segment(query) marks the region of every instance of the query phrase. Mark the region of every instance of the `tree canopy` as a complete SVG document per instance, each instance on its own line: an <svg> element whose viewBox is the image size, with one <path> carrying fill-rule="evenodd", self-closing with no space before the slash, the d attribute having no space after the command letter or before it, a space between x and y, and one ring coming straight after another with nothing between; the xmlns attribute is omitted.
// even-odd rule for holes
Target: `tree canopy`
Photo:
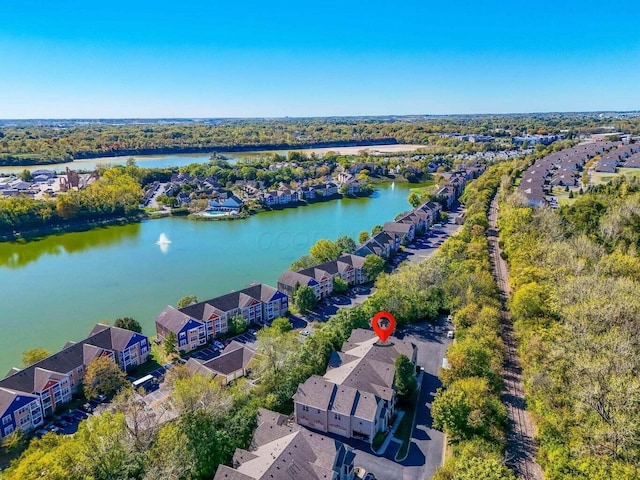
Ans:
<svg viewBox="0 0 640 480"><path fill-rule="evenodd" d="M50 356L51 352L43 348L35 348L26 351L22 353L21 357L22 363L22 367L25 368L36 363L41 360Z"/></svg>
<svg viewBox="0 0 640 480"><path fill-rule="evenodd" d="M92 360L87 366L83 382L84 388L84 394L87 399L92 399L101 395L112 396L124 389L130 387L130 383L125 377L125 375L116 363L109 356L101 356Z"/></svg>
<svg viewBox="0 0 640 480"><path fill-rule="evenodd" d="M137 333L142 333L142 327L138 321L130 317L126 317L122 318L115 319L114 326L136 332Z"/></svg>

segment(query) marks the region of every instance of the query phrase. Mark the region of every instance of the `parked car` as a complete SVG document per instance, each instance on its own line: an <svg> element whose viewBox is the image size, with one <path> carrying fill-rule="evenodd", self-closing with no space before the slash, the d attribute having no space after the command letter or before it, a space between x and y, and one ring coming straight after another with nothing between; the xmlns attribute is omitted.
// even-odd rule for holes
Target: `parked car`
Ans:
<svg viewBox="0 0 640 480"><path fill-rule="evenodd" d="M452 339L454 338L454 334L455 335L453 330L449 330L447 333L447 338Z"/></svg>
<svg viewBox="0 0 640 480"><path fill-rule="evenodd" d="M70 423L74 423L77 419L70 413L65 413L60 416L62 420L63 420Z"/></svg>
<svg viewBox="0 0 640 480"><path fill-rule="evenodd" d="M51 424L45 427L46 429L47 430L54 433L58 433L62 430L59 427L54 424Z"/></svg>
<svg viewBox="0 0 640 480"><path fill-rule="evenodd" d="M83 411L87 413L89 413L93 412L94 408L90 403L85 403L79 408Z"/></svg>
<svg viewBox="0 0 640 480"><path fill-rule="evenodd" d="M81 410L77 409L72 412L72 416L77 420L80 421L85 419L89 416L86 413Z"/></svg>
<svg viewBox="0 0 640 480"><path fill-rule="evenodd" d="M39 437L40 437L48 433L49 433L49 431L45 429L39 429L35 431L35 435Z"/></svg>
<svg viewBox="0 0 640 480"><path fill-rule="evenodd" d="M252 335L255 335L256 334L256 330L254 329L248 329L248 333Z"/></svg>
<svg viewBox="0 0 640 480"><path fill-rule="evenodd" d="M66 428L72 425L71 424L65 420L61 420L63 419L56 421L54 424L58 427L62 429Z"/></svg>
<svg viewBox="0 0 640 480"><path fill-rule="evenodd" d="M216 341L213 342L213 344L216 348L220 350L224 349L224 344L221 342L216 340Z"/></svg>
<svg viewBox="0 0 640 480"><path fill-rule="evenodd" d="M309 336L311 333L312 332L308 330L304 330L299 333L304 336Z"/></svg>
<svg viewBox="0 0 640 480"><path fill-rule="evenodd" d="M102 394L99 394L97 397L97 399L101 402L106 402L107 400L107 396Z"/></svg>

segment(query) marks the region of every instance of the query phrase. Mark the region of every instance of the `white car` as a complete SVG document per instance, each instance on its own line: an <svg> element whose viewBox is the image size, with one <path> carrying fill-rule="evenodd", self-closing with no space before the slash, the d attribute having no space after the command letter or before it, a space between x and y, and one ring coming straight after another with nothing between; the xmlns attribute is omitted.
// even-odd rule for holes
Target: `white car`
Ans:
<svg viewBox="0 0 640 480"><path fill-rule="evenodd" d="M214 341L213 344L217 349L222 350L224 349L224 344L222 342L218 341Z"/></svg>
<svg viewBox="0 0 640 480"><path fill-rule="evenodd" d="M304 330L300 332L301 335L306 336L307 336L311 335L311 331L307 330Z"/></svg>
<svg viewBox="0 0 640 480"><path fill-rule="evenodd" d="M452 339L454 338L454 332L453 330L449 330L447 333L447 338Z"/></svg>

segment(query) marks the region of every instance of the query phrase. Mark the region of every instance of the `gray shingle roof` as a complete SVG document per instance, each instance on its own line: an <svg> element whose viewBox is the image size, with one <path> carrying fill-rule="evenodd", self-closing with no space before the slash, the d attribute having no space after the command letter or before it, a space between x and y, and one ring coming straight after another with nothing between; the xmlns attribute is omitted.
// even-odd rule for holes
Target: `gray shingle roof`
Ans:
<svg viewBox="0 0 640 480"><path fill-rule="evenodd" d="M14 401L17 397L26 397L32 400L38 398L37 396L32 394L14 390L6 388L0 388L0 418L4 416L4 414Z"/></svg>
<svg viewBox="0 0 640 480"><path fill-rule="evenodd" d="M353 466L354 455L352 451L340 442L309 431L295 424L285 425L283 419L277 414L269 415L262 409L258 417L259 424L254 434L252 445L249 451L238 449L234 457L235 469L221 466L216 473L215 480L325 480L334 478L344 463Z"/></svg>
<svg viewBox="0 0 640 480"><path fill-rule="evenodd" d="M317 408L323 410L328 410L330 402L332 398L335 384L317 375L313 375L307 379L304 383L299 385L297 390L293 397L294 401L298 402L313 408Z"/></svg>
<svg viewBox="0 0 640 480"><path fill-rule="evenodd" d="M281 274L277 283L289 286L293 288L298 284L301 285L311 285L317 283L313 277L289 270L287 270Z"/></svg>
<svg viewBox="0 0 640 480"><path fill-rule="evenodd" d="M176 332L180 331L183 327L190 319L189 315L182 312L171 306L167 306L158 316L156 319L156 323L160 325L170 331Z"/></svg>

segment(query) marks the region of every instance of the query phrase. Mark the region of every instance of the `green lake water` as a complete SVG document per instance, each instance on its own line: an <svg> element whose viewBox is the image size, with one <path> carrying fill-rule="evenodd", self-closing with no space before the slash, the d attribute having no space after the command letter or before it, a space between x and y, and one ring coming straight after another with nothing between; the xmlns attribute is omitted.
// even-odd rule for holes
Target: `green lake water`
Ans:
<svg viewBox="0 0 640 480"><path fill-rule="evenodd" d="M410 208L407 202L408 185L377 185L377 191L372 198L346 199L258 214L247 219L232 221L193 221L182 218L167 218L120 226L106 227L84 232L55 235L24 243L0 243L0 327L0 374L20 364L20 352L39 346L55 352L68 340L78 340L87 335L93 325L100 320L112 321L119 317L130 316L141 322L144 334L155 335L154 318L168 304L175 304L179 298L192 293L203 300L242 288L253 280L275 285L277 278L295 259L308 252L309 247L319 239L349 235L357 239L359 232L393 219L395 215ZM163 232L171 243L162 247L156 243Z"/></svg>

